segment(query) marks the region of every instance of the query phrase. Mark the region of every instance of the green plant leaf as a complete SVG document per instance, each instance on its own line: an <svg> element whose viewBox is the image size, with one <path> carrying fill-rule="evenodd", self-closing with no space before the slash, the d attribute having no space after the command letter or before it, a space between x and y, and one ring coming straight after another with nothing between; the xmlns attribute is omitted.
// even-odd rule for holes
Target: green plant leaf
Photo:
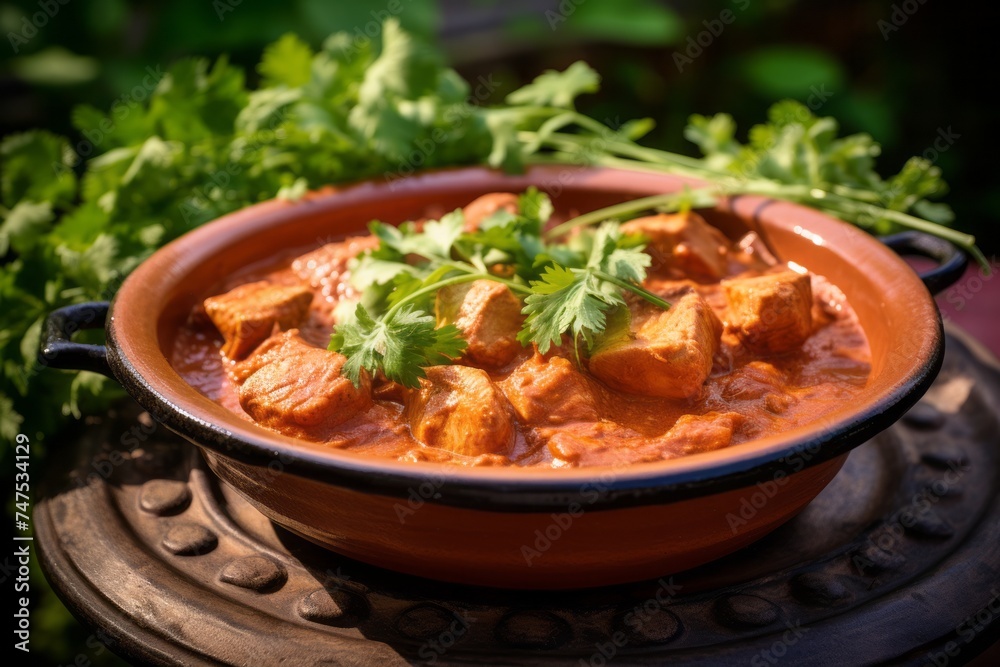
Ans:
<svg viewBox="0 0 1000 667"><path fill-rule="evenodd" d="M510 104L545 106L572 108L575 100L580 94L597 92L600 82L600 76L588 64L578 60L563 71L548 70L523 87L510 93L505 100Z"/></svg>
<svg viewBox="0 0 1000 667"><path fill-rule="evenodd" d="M3 204L9 208L24 199L39 202L48 202L52 208L64 208L71 203L76 193L76 178L72 168L75 158L67 140L47 132L37 130L5 137L0 145L0 188Z"/></svg>
<svg viewBox="0 0 1000 667"><path fill-rule="evenodd" d="M50 228L54 219L52 208L49 202L38 203L29 201L21 201L8 213L0 226L0 257L4 256L11 249L19 253L29 252Z"/></svg>
<svg viewBox="0 0 1000 667"><path fill-rule="evenodd" d="M285 86L291 88L297 88L308 82L311 77L311 68L314 55L311 48L295 34L286 34L277 41L265 48L262 59L257 69L262 76L265 86Z"/></svg>

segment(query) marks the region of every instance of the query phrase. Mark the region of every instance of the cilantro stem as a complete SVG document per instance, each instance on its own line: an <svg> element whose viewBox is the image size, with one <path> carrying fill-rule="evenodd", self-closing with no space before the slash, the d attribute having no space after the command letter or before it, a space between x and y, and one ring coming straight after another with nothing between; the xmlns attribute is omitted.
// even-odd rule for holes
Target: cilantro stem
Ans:
<svg viewBox="0 0 1000 667"><path fill-rule="evenodd" d="M674 167L673 173L685 173L690 176L704 178L709 176L722 177L731 177L731 174L706 166L701 160L666 151L644 147L630 142L598 136L569 134L556 132L548 136L539 136L538 132L523 131L518 133L519 138L526 140L536 140L542 143L559 148L569 147L585 154L593 149L594 156L604 156L611 152L651 164L668 165Z"/></svg>
<svg viewBox="0 0 1000 667"><path fill-rule="evenodd" d="M728 174L716 178L704 173L694 177L715 181L714 185L704 190L723 196L742 194L754 194L788 200L814 207L819 207L831 214L850 223L865 227L880 219L890 220L908 228L923 232L948 240L971 255L982 268L989 269L989 262L976 244L974 236L950 228L903 212L878 206L872 201L878 201L878 193L861 191L843 186L829 185L822 187L806 184L782 184L760 179L740 179ZM591 163L648 172L693 175L663 162L645 162L634 159L605 155L594 157ZM621 215L630 211L609 214L605 208L570 220L550 230L546 234L553 235L566 232L575 227L601 221L600 216ZM532 161L545 162L542 156L533 156ZM658 153L671 154L653 149L643 149ZM656 195L665 198L671 195Z"/></svg>
<svg viewBox="0 0 1000 667"><path fill-rule="evenodd" d="M880 201L880 195L873 191L860 190L852 187L833 184L827 189L833 194L845 197L859 201L869 202L874 204Z"/></svg>
<svg viewBox="0 0 1000 667"><path fill-rule="evenodd" d="M925 232L952 242L970 254L981 267L988 268L989 263L985 256L975 243L975 237L941 225L908 214L904 212L880 207L870 204L860 203L835 196L825 203L835 206L852 215L857 222L864 215L873 221L882 218L891 220L909 228Z"/></svg>
<svg viewBox="0 0 1000 667"><path fill-rule="evenodd" d="M671 304L658 296L639 286L629 282L622 280L603 271L591 269L594 276L600 279L611 283L619 287L630 291L647 301L665 310L670 308Z"/></svg>
<svg viewBox="0 0 1000 667"><path fill-rule="evenodd" d="M566 221L549 230L544 234L548 237L558 237L577 227L589 225L609 219L632 214L670 204L685 194L681 192L674 192L666 194L649 196L614 205L586 213Z"/></svg>
<svg viewBox="0 0 1000 667"><path fill-rule="evenodd" d="M606 125L590 117L571 109L559 107L533 106L517 107L518 113L534 115L549 115L553 117L565 117L567 121L575 123L581 127L586 128L599 135L613 135L614 131ZM567 135L570 136L580 136L578 135Z"/></svg>
<svg viewBox="0 0 1000 667"><path fill-rule="evenodd" d="M525 293L530 293L531 289L526 286L504 278L487 273L481 273L471 267L465 267L457 263L448 263L453 267L464 272L462 275L447 278L421 288L401 299L388 309L381 319L389 322L395 314L408 304L427 294L435 292L445 287L480 280L490 280L504 284L513 290Z"/></svg>
<svg viewBox="0 0 1000 667"><path fill-rule="evenodd" d="M530 288L522 283L517 282L485 271L478 270L470 265L465 265L460 262L447 262L446 265L475 277L475 279L480 279L489 280L506 285L514 291L524 293L530 293Z"/></svg>

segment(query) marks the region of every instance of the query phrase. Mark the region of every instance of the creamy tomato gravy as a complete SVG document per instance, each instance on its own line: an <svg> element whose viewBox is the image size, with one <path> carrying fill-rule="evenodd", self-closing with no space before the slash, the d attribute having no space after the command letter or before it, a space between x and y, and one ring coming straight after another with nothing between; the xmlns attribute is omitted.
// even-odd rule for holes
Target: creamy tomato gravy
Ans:
<svg viewBox="0 0 1000 667"><path fill-rule="evenodd" d="M338 383L336 364L326 369L326 347L340 307L350 306L358 295L347 281L349 258L375 245L371 237L356 237L315 250L279 268L236 277L194 313L176 338L171 361L178 373L201 393L244 418L280 432L338 448L404 460L446 461L466 465L572 466L632 463L660 460L733 445L815 421L859 395L870 373L870 352L864 332L841 290L819 275L797 275L718 239L709 242L706 258L715 263L715 242L723 259L713 278L690 262L659 261L644 286L675 304L669 317L634 303L635 340L623 347L597 352L578 369L571 351L559 348L542 357L535 348L506 348L492 338L476 358L457 360L467 368L434 367L420 392L377 377L357 390ZM268 329L260 334L247 326L246 303L262 304L252 317L273 313L256 324ZM665 374L671 380L650 395L630 383L647 382L654 388ZM776 301L753 301L775 285ZM672 239L672 258L689 252ZM809 301L790 316L797 298ZM229 357L235 348L246 349L238 360ZM234 316L242 329L228 329ZM470 329L470 350L478 333ZM500 310L492 300L487 310Z"/></svg>

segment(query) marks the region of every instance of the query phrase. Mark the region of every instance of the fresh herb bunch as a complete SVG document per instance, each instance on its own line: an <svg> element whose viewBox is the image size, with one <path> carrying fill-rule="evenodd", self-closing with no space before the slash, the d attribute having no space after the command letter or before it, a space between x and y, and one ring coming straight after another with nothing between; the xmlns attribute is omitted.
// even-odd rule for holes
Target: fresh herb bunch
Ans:
<svg viewBox="0 0 1000 667"><path fill-rule="evenodd" d="M647 148L635 143L653 126L649 118L611 128L573 109L577 96L598 91L599 76L583 62L560 72L547 72L507 97L505 105L486 107L471 103L468 86L434 49L412 38L391 18L382 27L380 46L335 33L317 51L290 34L266 49L258 68L263 84L248 90L243 72L223 59L184 59L168 69L147 101L105 113L91 107L76 108L72 120L85 140L76 142L40 130L5 138L0 147L0 359L0 437L10 439L26 424L37 433L61 424L60 416L100 410L121 393L113 382L93 373L66 374L46 369L35 359L44 317L56 307L111 296L127 273L162 244L220 215L274 197L296 198L310 188L368 178L395 180L422 168L483 163L515 172L530 163L566 162L646 169L697 176L708 182L695 196L705 201L726 193L757 192L804 203L881 233L908 226L947 238L982 259L971 237L943 226L951 222L950 209L927 200L945 192L939 169L920 159L911 160L897 176L883 180L873 169L878 147L866 134L837 138L834 120L816 117L799 103L783 102L772 108L769 123L751 129L749 144L739 144L728 116L693 117L686 134L706 153L702 159ZM585 339L599 329L616 296L603 275L633 277L637 272L602 255L594 266L577 254L576 264L565 262L558 247L523 229L512 232L543 245L513 247L507 223L482 231L481 245L493 252L526 253L511 262L519 272L512 279L530 308L528 340L554 342L557 330ZM416 295L409 309L401 306L387 323L384 313L372 313L370 326L426 328ZM417 347L448 356L458 343L435 339L434 345ZM472 255L459 262L483 270L493 258ZM581 305L566 310L570 293ZM526 261L548 252L549 262ZM471 243L459 234L450 245ZM400 230L400 241L415 236Z"/></svg>
<svg viewBox="0 0 1000 667"><path fill-rule="evenodd" d="M373 375L380 371L388 378L409 387L418 387L426 366L449 362L466 348L460 332L452 323L439 326L433 314L435 295L441 288L482 279L502 283L523 299L526 318L518 337L524 345L535 343L543 353L568 337L576 354L581 344L591 347L605 331L609 317L628 317L623 292L629 291L665 309L671 304L641 287L651 260L638 236L622 234L616 221L606 221L597 229L585 229L564 243L543 234L553 208L548 196L532 187L518 198L518 215L502 210L485 219L476 232L464 232L465 218L460 209L421 226L406 222L398 228L376 221L369 228L381 243L352 263L351 282L363 292L353 316L336 327L328 347L348 357L342 372L358 386L363 368Z"/></svg>
<svg viewBox="0 0 1000 667"><path fill-rule="evenodd" d="M884 180L874 168L881 147L869 134L859 133L839 138L836 119L816 117L803 103L786 99L769 108L767 123L751 127L747 145L735 140L736 127L732 117L724 113L711 116L692 115L683 134L704 153L701 159L646 147L599 130L593 120L572 111L553 117L536 131L526 130L518 134L530 149L548 152L533 154L528 161L565 163L569 161L690 176L706 181L706 186L693 193L707 206L713 197L741 194L757 194L801 203L881 235L907 228L922 231L948 240L973 256L981 266L988 269L988 263L972 236L949 228L955 217L949 205L931 200L948 192L940 169L924 158L912 157L896 175ZM585 131L572 133L561 131L566 124L576 124Z"/></svg>

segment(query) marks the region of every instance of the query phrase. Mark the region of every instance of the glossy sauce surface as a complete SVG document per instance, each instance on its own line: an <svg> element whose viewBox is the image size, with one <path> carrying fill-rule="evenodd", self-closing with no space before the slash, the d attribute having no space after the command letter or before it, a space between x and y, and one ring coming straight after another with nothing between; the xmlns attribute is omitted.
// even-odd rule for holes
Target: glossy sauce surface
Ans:
<svg viewBox="0 0 1000 667"><path fill-rule="evenodd" d="M421 440L423 422L414 421L415 392L377 377L371 380L371 399L360 412L333 426L269 425L276 430L334 447L401 460L447 461L463 465L575 466L629 464L663 459L730 446L795 426L813 423L861 393L870 373L870 354L866 337L843 293L821 276L808 275L811 291L811 328L805 342L774 353L748 349L734 322L723 281L683 276L676 269L651 273L644 286L671 301L691 293L701 296L722 324L708 376L695 393L687 397L652 396L613 388L584 368L558 361L559 372L549 386L544 381L555 357L574 358L570 350L555 349L543 358L534 348L519 348L512 360L496 367L484 368L495 390L495 402L513 427L510 442L501 453L486 451L469 453L428 436ZM306 319L297 326L301 340L324 351L341 304L349 306L358 294L348 281L347 259L373 245L363 236L319 248L278 268L240 274L212 293L220 294L242 284L255 282L307 288L313 295ZM199 307L176 338L171 363L182 377L204 395L249 420L246 394L240 402L240 367L247 362L230 360L222 352L223 336ZM788 272L785 266L772 266L734 245L727 252L724 277L742 279ZM457 440L475 438L477 426L473 423ZM276 327L264 345L270 345L282 335ZM586 393L585 408L577 405ZM525 378L537 383L525 388Z"/></svg>

